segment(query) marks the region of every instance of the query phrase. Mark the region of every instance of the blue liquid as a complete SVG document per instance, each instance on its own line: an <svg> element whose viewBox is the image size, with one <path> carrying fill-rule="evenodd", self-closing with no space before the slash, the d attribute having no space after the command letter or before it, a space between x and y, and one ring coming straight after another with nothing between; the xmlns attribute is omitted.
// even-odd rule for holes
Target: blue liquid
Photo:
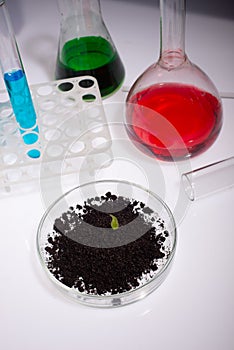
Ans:
<svg viewBox="0 0 234 350"><path fill-rule="evenodd" d="M39 130L37 124L36 115L32 100L31 95L26 78L25 73L21 69L8 72L4 74L4 79L8 92L13 110L21 132L24 143L29 145L34 143L38 141L39 135ZM28 152L28 155L33 158L38 158L41 152L35 149Z"/></svg>

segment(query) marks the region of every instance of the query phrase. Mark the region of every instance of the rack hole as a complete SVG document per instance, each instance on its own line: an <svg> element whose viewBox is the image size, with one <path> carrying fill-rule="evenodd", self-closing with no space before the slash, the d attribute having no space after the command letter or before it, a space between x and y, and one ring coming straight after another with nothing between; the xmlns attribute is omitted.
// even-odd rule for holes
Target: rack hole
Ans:
<svg viewBox="0 0 234 350"><path fill-rule="evenodd" d="M31 131L33 132L26 132L22 134L22 137L25 144L29 145L34 144L38 141L39 137L38 133Z"/></svg>
<svg viewBox="0 0 234 350"><path fill-rule="evenodd" d="M72 153L79 153L84 150L85 146L83 142L79 141L76 141L71 147L71 149L70 149Z"/></svg>
<svg viewBox="0 0 234 350"><path fill-rule="evenodd" d="M47 150L47 154L51 157L56 157L60 156L63 152L63 147L59 145L52 145L48 147Z"/></svg>
<svg viewBox="0 0 234 350"><path fill-rule="evenodd" d="M96 98L96 96L92 94L86 94L82 96L82 99L86 102L91 102L95 100Z"/></svg>
<svg viewBox="0 0 234 350"><path fill-rule="evenodd" d="M68 137L78 137L80 135L81 131L78 126L74 124L75 125L70 125L66 128L65 132Z"/></svg>
<svg viewBox="0 0 234 350"><path fill-rule="evenodd" d="M28 151L27 154L30 158L32 158L36 159L40 157L41 153L38 149L32 149Z"/></svg>
<svg viewBox="0 0 234 350"><path fill-rule="evenodd" d="M66 92L72 90L74 86L73 83L69 82L65 82L61 83L58 85L58 89L63 92Z"/></svg>
<svg viewBox="0 0 234 350"><path fill-rule="evenodd" d="M50 110L54 108L55 104L56 103L52 100L48 100L50 99L43 101L40 106L42 110Z"/></svg>
<svg viewBox="0 0 234 350"><path fill-rule="evenodd" d="M37 93L42 96L44 96L49 95L52 91L52 87L48 85L44 86L42 86L38 88Z"/></svg>
<svg viewBox="0 0 234 350"><path fill-rule="evenodd" d="M79 86L83 88L89 88L93 86L94 85L94 81L90 79L84 79L83 81L82 79L79 83Z"/></svg>
<svg viewBox="0 0 234 350"><path fill-rule="evenodd" d="M8 154L6 154L3 158L5 164L9 165L13 165L17 160L17 158L16 154L12 153Z"/></svg>
<svg viewBox="0 0 234 350"><path fill-rule="evenodd" d="M0 112L1 119L2 118L10 118L8 117L12 116L13 112L12 108L6 108L4 109Z"/></svg>
<svg viewBox="0 0 234 350"><path fill-rule="evenodd" d="M45 114L43 117L43 121L44 125L50 126L51 125L55 124L57 121L57 117L53 114Z"/></svg>
<svg viewBox="0 0 234 350"><path fill-rule="evenodd" d="M17 125L15 123L11 122L7 123L6 122L3 126L2 124L2 130L5 135L11 135L15 134L18 130Z"/></svg>
<svg viewBox="0 0 234 350"><path fill-rule="evenodd" d="M49 129L51 130L47 130L45 134L45 139L48 141L53 141L57 140L60 136L61 134L59 130L55 129Z"/></svg>
<svg viewBox="0 0 234 350"><path fill-rule="evenodd" d="M107 144L107 142L108 142L106 138L102 137L96 137L96 138L92 140L92 146L96 149L101 149L106 148Z"/></svg>

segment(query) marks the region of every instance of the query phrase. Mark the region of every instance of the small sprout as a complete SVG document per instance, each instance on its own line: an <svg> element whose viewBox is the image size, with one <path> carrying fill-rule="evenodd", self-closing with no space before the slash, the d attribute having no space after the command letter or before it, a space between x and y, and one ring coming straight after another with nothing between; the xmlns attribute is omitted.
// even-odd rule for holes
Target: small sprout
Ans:
<svg viewBox="0 0 234 350"><path fill-rule="evenodd" d="M111 218L112 218L111 225L112 229L115 230L119 228L119 225L118 220L114 215L110 214Z"/></svg>

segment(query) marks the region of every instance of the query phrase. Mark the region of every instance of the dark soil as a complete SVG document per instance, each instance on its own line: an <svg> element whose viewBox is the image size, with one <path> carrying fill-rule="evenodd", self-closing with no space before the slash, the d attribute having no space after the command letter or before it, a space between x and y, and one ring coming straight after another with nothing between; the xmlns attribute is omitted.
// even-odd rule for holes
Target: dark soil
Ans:
<svg viewBox="0 0 234 350"><path fill-rule="evenodd" d="M71 208L54 221L54 231L48 234L48 242L45 248L47 255L47 266L51 273L61 282L67 286L75 288L84 293L99 295L122 293L138 287L147 275L151 276L158 268L158 261L166 258L168 253L164 248L164 243L168 237L168 233L164 226L163 220L154 216L152 210L143 203L119 196L118 197L108 192L103 196L89 199L81 205Z"/></svg>

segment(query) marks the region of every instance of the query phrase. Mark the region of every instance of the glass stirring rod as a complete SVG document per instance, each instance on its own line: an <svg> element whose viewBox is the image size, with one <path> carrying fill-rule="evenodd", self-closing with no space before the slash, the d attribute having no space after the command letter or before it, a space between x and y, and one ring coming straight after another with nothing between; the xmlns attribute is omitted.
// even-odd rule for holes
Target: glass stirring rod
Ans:
<svg viewBox="0 0 234 350"><path fill-rule="evenodd" d="M39 136L39 131L37 123L37 118L32 99L27 80L21 59L8 11L4 0L0 0L0 65L5 83L9 96L12 107L23 141L26 145L30 145L37 143ZM37 146L31 150L31 146L27 153L29 157L34 158L40 157L40 152Z"/></svg>

